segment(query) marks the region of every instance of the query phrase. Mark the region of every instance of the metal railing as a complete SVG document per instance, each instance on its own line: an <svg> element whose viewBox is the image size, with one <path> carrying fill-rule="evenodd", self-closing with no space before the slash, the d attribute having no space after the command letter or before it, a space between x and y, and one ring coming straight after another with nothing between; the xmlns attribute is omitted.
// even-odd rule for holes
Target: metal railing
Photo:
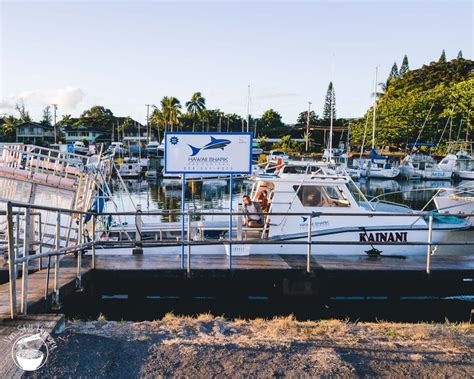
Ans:
<svg viewBox="0 0 474 379"><path fill-rule="evenodd" d="M6 205L6 211L0 211L0 215L6 215L8 255L10 310L12 319L18 314L16 281L20 264L22 268L20 310L22 314L27 314L28 276L31 261L38 260L40 270L42 258L47 258L44 298L48 298L52 259L54 258L53 289L52 293L53 305L59 307L60 275L61 260L66 254L77 253L76 284L78 290L82 285L82 254L87 250L91 250L90 268L96 269L96 247L114 247L133 246L139 249L150 246L182 246L181 269L191 275L191 263L192 247L206 245L306 245L306 272L311 273L311 262L314 255L314 245L361 245L372 246L383 245L426 246L426 273L430 274L430 265L433 246L469 246L474 245L474 241L462 242L433 242L433 226L434 214L430 212L411 213L353 212L319 212L271 213L264 216L306 217L308 224L306 233L301 233L297 240L261 239L239 239L237 232L234 239L194 240L191 234L193 216L228 216L241 218L250 214L246 212L218 212L162 211L108 212L96 213L9 201ZM329 241L315 240L313 220L331 216L336 217L358 216L371 217L396 217L427 218L427 235L426 242L344 241ZM98 218L108 216L168 216L172 215L184 217L187 226L184 231L179 226L176 231L181 230L181 238L174 240L141 240L141 230L137 227L134 239L114 241L103 241L98 238ZM36 234L35 225L41 228L41 222L31 224L31 218L42 211L56 212L55 239L55 247L47 249L42 248L42 235L41 230ZM61 239L61 215L74 216L78 223L78 236L76 244L68 245L69 241ZM24 215L23 240L19 238L20 232L19 215ZM39 246L40 250L34 254L30 254L31 246ZM230 247L228 261L231 270L233 255ZM23 255L19 256L21 242ZM435 217L453 216L440 214ZM38 234L39 242L33 239ZM365 227L359 227L361 231L365 231ZM91 231L86 233L87 225ZM459 217L471 217L470 214Z"/></svg>

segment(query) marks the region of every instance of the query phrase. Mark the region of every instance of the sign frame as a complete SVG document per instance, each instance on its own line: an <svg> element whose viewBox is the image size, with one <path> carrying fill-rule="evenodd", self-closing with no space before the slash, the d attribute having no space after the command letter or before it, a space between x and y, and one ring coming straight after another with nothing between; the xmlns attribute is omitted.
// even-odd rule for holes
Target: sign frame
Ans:
<svg viewBox="0 0 474 379"><path fill-rule="evenodd" d="M253 133L251 132L187 132L172 132L166 131L164 137L164 147L165 151L164 158L164 173L167 174L218 174L222 175L245 174L252 174L252 155ZM183 171L167 170L167 148L169 141L168 137L176 135L199 135L218 136L235 135L250 136L249 163L248 170L244 171L240 170L224 171Z"/></svg>

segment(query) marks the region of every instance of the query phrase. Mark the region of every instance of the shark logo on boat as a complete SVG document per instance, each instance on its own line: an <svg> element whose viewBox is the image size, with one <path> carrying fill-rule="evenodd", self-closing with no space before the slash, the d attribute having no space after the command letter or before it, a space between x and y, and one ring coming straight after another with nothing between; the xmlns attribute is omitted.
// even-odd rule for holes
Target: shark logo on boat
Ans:
<svg viewBox="0 0 474 379"><path fill-rule="evenodd" d="M209 143L200 148L193 146L188 144L188 145L192 150L192 152L191 157L195 156L202 150L208 150L219 149L224 150L225 147L231 143L231 141L226 139L221 139L215 138L211 136L210 138L211 140Z"/></svg>

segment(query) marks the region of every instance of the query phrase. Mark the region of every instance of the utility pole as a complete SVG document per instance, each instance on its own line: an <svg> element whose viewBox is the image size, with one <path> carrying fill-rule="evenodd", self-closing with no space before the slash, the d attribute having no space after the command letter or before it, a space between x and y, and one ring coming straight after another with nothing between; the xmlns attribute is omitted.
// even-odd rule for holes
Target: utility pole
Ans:
<svg viewBox="0 0 474 379"><path fill-rule="evenodd" d="M54 123L54 138L56 144L57 142L57 129L56 125L57 115L57 111L58 105L56 104L52 104L54 112L54 119L53 117Z"/></svg>
<svg viewBox="0 0 474 379"><path fill-rule="evenodd" d="M306 134L306 152L308 152L309 148L309 134L310 118L311 104L312 104L309 100L308 102L308 110L307 117Z"/></svg>
<svg viewBox="0 0 474 379"><path fill-rule="evenodd" d="M149 107L152 105L150 104L145 104L145 105L147 108L147 114L146 119L147 125L146 123L147 129L146 127L147 133L147 141L148 145L150 143L151 133L151 129L149 123Z"/></svg>

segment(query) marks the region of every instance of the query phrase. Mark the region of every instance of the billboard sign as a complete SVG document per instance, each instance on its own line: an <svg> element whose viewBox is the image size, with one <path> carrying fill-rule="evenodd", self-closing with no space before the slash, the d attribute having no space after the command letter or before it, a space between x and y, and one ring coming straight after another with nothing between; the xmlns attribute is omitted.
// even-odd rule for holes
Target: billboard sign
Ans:
<svg viewBox="0 0 474 379"><path fill-rule="evenodd" d="M190 173L237 174L250 174L252 170L252 133L214 133L168 132L165 135L165 173L185 174Z"/></svg>

